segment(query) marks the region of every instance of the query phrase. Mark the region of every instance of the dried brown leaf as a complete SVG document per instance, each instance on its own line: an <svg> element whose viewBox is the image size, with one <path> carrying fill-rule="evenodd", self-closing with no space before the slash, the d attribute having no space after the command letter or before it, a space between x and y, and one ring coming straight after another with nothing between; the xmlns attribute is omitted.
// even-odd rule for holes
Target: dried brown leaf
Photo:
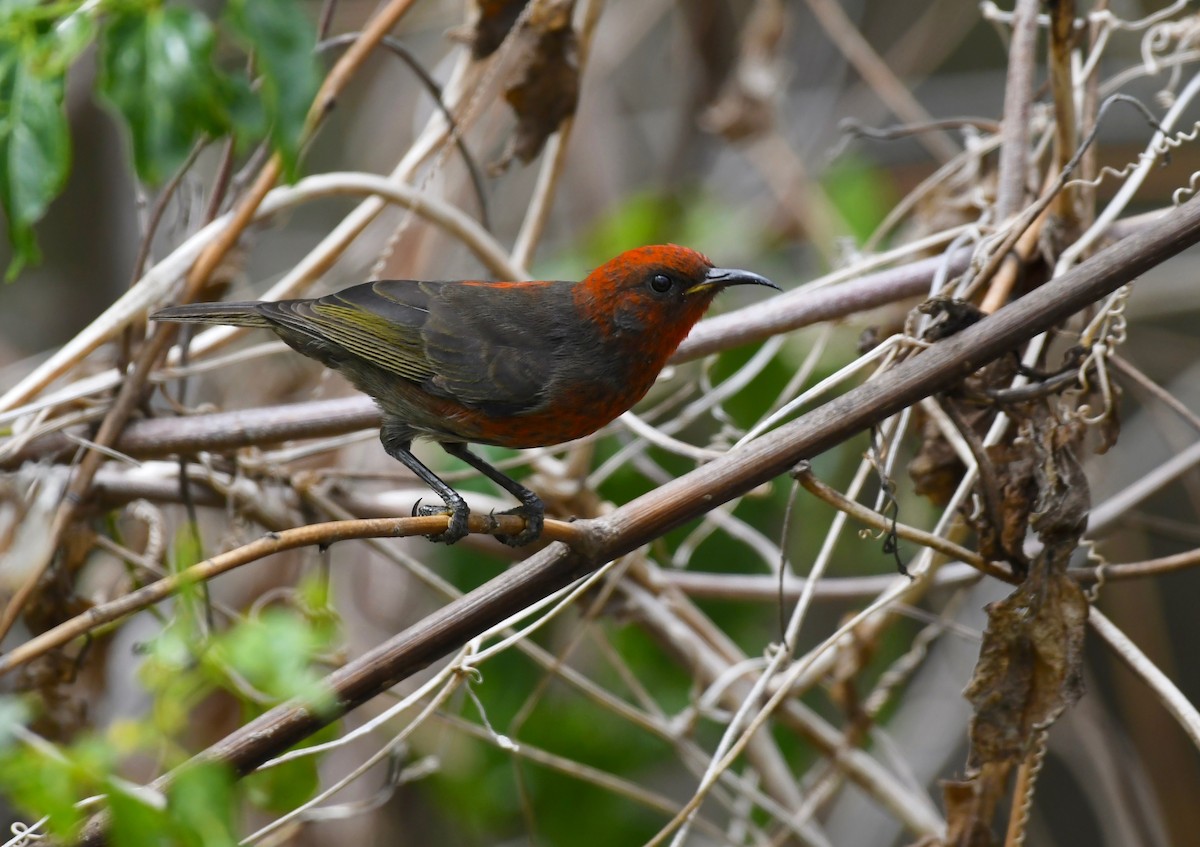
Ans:
<svg viewBox="0 0 1200 847"><path fill-rule="evenodd" d="M1087 516L1090 509L1090 493L1087 479L1076 456L1077 445L1084 439L1085 427L1078 422L1042 427L1040 438L1035 441L1040 460L1034 467L1038 493L1036 507L1030 518L1031 526L1046 548L1047 564L1053 567L1056 572L1065 569L1069 556L1077 546L1086 526Z"/></svg>
<svg viewBox="0 0 1200 847"><path fill-rule="evenodd" d="M487 57L496 50L507 36L526 4L528 0L475 0L476 16L473 24L469 27L451 32L452 37L471 46L472 56L476 61Z"/></svg>
<svg viewBox="0 0 1200 847"><path fill-rule="evenodd" d="M943 436L937 424L918 407L914 407L914 414L918 416L922 444L908 465L908 473L913 482L915 493L928 498L936 505L943 506L948 503L962 478L965 467L955 450Z"/></svg>
<svg viewBox="0 0 1200 847"><path fill-rule="evenodd" d="M931 342L949 337L982 320L985 316L975 304L966 301L943 295L939 295L930 298L919 305L916 310L932 317L923 334L924 339Z"/></svg>
<svg viewBox="0 0 1200 847"><path fill-rule="evenodd" d="M522 47L510 81L505 90L505 98L517 115L517 126L503 154L491 167L493 173L504 170L515 157L527 165L539 154L546 141L576 109L580 80L577 37L570 23L575 0L533 0L534 5L522 26Z"/></svg>
<svg viewBox="0 0 1200 847"><path fill-rule="evenodd" d="M974 675L964 694L976 709L970 728L972 765L1018 762L1026 756L1038 730L1052 722L1063 710L1078 700L1082 693L1081 663L1088 604L1079 585L1061 573L1042 578L1036 571L1008 597L988 606L989 622Z"/></svg>
<svg viewBox="0 0 1200 847"><path fill-rule="evenodd" d="M965 693L976 709L971 728L973 764L1020 761L1028 754L1038 729L1048 725L1082 695L1082 652L1089 605L1079 585L1065 575L1067 563L1083 532L1090 503L1086 478L1074 452L1083 432L1079 424L1060 424L1048 413L1029 418L1023 427L1023 442L1030 445L1036 461L1030 470L1036 497L1027 519L1043 544L1026 580L1009 597L988 606L989 622L975 673Z"/></svg>
<svg viewBox="0 0 1200 847"><path fill-rule="evenodd" d="M985 515L984 522L977 524L980 554L991 560L1005 560L1019 562L1023 569L1027 564L1021 551L1028 531L1030 518L1036 506L1037 488L1034 473L1036 459L1027 443L1022 441L999 444L986 448L986 454L991 465L997 486L994 522Z"/></svg>
<svg viewBox="0 0 1200 847"><path fill-rule="evenodd" d="M1007 774L1007 767L990 766L966 781L942 781L943 800L946 810L947 832L945 844L955 847L995 847L997 841L989 825L1003 795Z"/></svg>

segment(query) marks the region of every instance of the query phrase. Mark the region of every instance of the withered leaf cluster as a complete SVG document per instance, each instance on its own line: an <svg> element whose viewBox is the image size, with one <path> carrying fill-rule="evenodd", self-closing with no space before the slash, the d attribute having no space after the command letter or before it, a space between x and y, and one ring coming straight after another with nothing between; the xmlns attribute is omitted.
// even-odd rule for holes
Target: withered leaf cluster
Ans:
<svg viewBox="0 0 1200 847"><path fill-rule="evenodd" d="M1074 380L1058 383L1064 390L1032 391L1026 399L1002 407L1013 420L1005 440L985 447L982 440L1000 410L997 387L1008 385L1018 367L1014 356L977 371L956 391L937 399L980 465L973 506L962 515L975 533L979 552L992 561L1005 561L1022 580L1008 597L987 606L988 621L978 662L964 694L975 708L970 728L971 749L966 779L944 784L949 844L977 847L993 844L992 819L1007 794L1012 768L1039 755L1045 730L1082 695L1082 660L1089 599L1066 571L1085 530L1091 498L1080 457L1105 448L1115 439L1115 419L1096 428L1083 423L1079 413L1088 397ZM944 502L962 477L962 463L932 421L924 421L925 443L910 469L921 490Z"/></svg>

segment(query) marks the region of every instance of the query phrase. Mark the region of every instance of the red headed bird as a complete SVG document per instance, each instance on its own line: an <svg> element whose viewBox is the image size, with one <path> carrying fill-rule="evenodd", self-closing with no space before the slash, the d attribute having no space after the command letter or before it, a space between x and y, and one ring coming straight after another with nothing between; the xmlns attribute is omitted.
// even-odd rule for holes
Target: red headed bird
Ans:
<svg viewBox="0 0 1200 847"><path fill-rule="evenodd" d="M450 523L434 540L452 544L466 534L469 511L464 499L411 453L414 438L430 438L515 496L522 505L511 512L525 517L524 531L500 539L515 547L532 541L541 534L545 507L536 495L468 451L467 442L518 448L555 445L591 434L633 406L646 394L667 361L722 288L742 283L779 287L755 273L714 267L702 253L671 244L630 249L593 271L582 282L548 281L509 282L388 280L361 284L324 297L273 302L209 303L169 307L151 315L153 319L269 328L294 349L344 374L355 386L373 398L382 411L381 441L385 449L443 498ZM443 513L443 509L422 509L422 514Z"/></svg>

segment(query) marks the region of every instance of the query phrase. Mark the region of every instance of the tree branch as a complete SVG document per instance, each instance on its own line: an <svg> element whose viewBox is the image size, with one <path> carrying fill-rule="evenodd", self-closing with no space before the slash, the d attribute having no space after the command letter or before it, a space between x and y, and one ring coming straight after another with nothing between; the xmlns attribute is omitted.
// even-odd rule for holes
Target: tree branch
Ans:
<svg viewBox="0 0 1200 847"><path fill-rule="evenodd" d="M325 681L335 700L334 708L316 712L296 702L281 705L242 727L201 754L203 758L224 761L242 775L454 649L488 627L594 569L788 470L802 459L811 458L923 398L952 386L964 377L1200 240L1200 201L1191 201L1150 229L1110 247L1055 280L956 335L935 344L822 407L623 506L605 518L576 522L586 541L573 549L557 542L332 673ZM88 825L81 842L94 845L104 842L104 821L98 817ZM156 785L170 781L167 774Z"/></svg>

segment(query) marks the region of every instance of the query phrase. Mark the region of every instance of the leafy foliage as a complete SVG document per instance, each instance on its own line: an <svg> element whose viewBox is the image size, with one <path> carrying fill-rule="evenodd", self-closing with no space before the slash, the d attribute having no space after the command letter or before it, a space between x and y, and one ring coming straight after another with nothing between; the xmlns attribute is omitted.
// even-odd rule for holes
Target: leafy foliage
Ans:
<svg viewBox="0 0 1200 847"><path fill-rule="evenodd" d="M228 114L221 101L219 80L212 71L212 57L215 34L209 19L195 10L179 7L153 9L147 13L128 11L112 15L101 43L99 92L117 109L128 125L135 167L141 179L157 184L182 162L199 134L219 135L230 129Z"/></svg>
<svg viewBox="0 0 1200 847"><path fill-rule="evenodd" d="M255 50L262 76L261 102L270 126L270 139L282 157L285 172L290 179L298 175L299 143L303 136L304 124L320 79L314 58L315 34L310 22L302 15L296 13L297 5L287 0L232 0L226 9L230 25L247 46Z"/></svg>
<svg viewBox="0 0 1200 847"><path fill-rule="evenodd" d="M127 129L133 163L139 179L154 186L168 178L201 140L234 137L241 149L267 139L280 155L289 179L297 177L305 123L321 77L315 54L315 31L302 6L278 0L230 2L216 23L196 9L141 0L106 11L105 5L57 4L51 8L25 3L0 3L0 154L0 204L6 214L14 258L8 270L9 280L40 257L33 229L66 182L72 160L69 129L64 107L65 75L72 62L92 43L99 42L97 95L111 106ZM262 75L258 85L241 70L250 65ZM230 48L239 44L245 55Z"/></svg>
<svg viewBox="0 0 1200 847"><path fill-rule="evenodd" d="M112 815L111 840L116 847L143 847L147 845L178 845L182 847L234 847L238 842L234 825L234 778L227 768L217 763L201 762L181 768L166 791L165 804L153 802L145 797L115 785L109 792L108 800Z"/></svg>
<svg viewBox="0 0 1200 847"><path fill-rule="evenodd" d="M67 121L63 108L64 75L61 69L46 66L41 62L37 43L22 39L15 43L0 43L0 112L7 114L0 122L0 199L8 219L8 234L15 251L15 259L8 272L10 279L26 264L40 259L32 228L64 185L69 167L70 149Z"/></svg>
<svg viewBox="0 0 1200 847"><path fill-rule="evenodd" d="M81 798L104 793L111 813L111 838L114 845L236 845L235 813L241 797L274 810L294 807L311 796L316 789L318 756L303 757L258 774L254 780L238 784L228 768L217 763L188 761L191 752L179 743L201 702L219 693L236 697L247 714L254 715L290 697L301 697L318 709L327 698L313 663L329 646L335 633L328 617L308 617L274 608L261 616L244 620L207 639L182 601L180 615L150 643L139 671L141 686L151 695L149 719L113 723L105 733L88 733L66 746L21 743L21 727L28 722L31 709L18 699L0 700L0 781L9 800L35 817L48 816L48 831L66 839L77 834L88 813L75 805ZM137 755L164 756L167 763L180 765L164 795L134 789L114 776L123 760Z"/></svg>

